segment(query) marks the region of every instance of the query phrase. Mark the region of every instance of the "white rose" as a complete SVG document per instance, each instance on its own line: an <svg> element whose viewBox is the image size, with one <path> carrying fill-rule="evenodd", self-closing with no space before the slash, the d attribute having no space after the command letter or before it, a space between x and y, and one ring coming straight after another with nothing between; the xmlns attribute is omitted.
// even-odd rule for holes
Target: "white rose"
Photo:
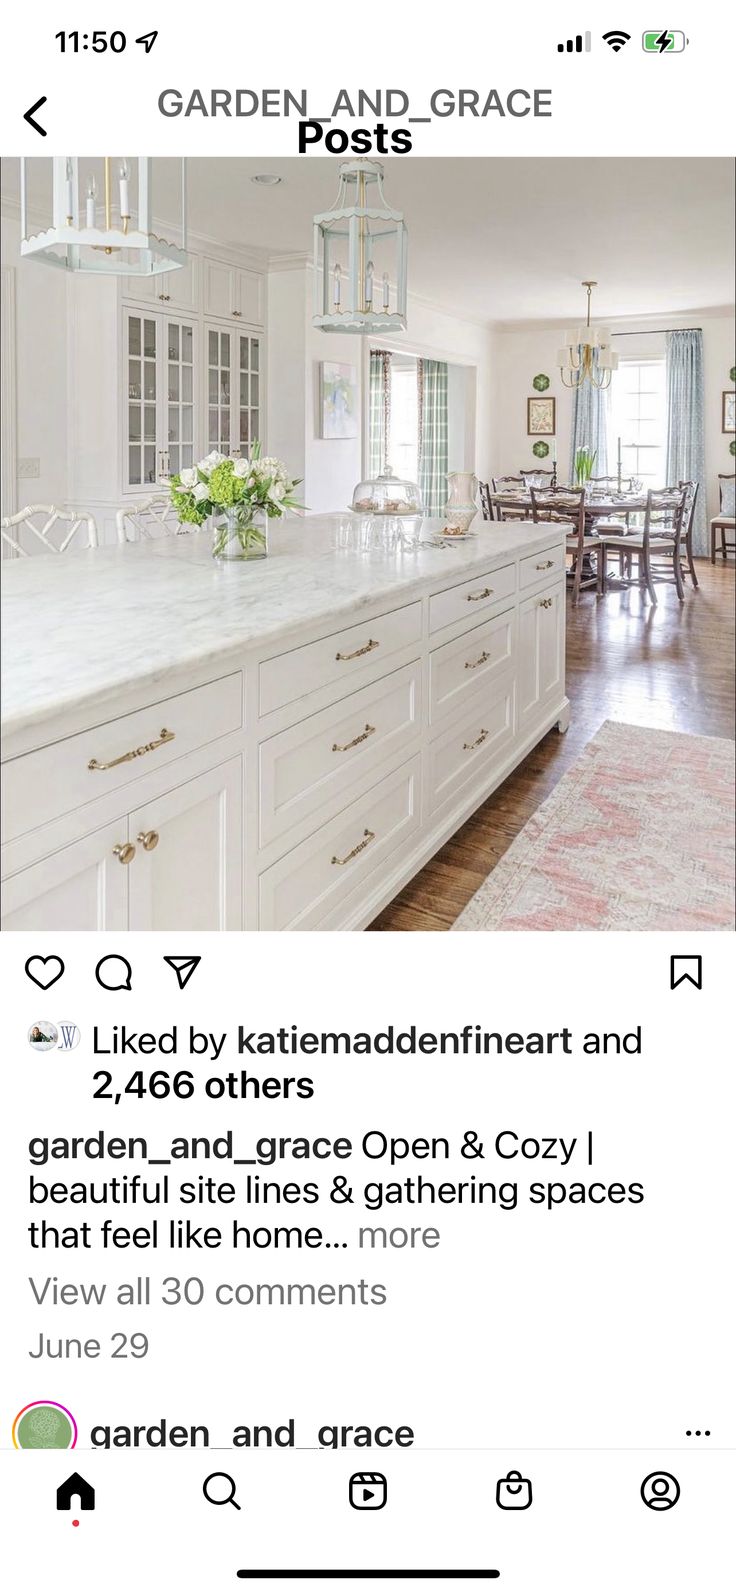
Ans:
<svg viewBox="0 0 736 1592"><path fill-rule="evenodd" d="M241 479L247 478L251 471L251 465L248 459L239 458L234 460L233 472L235 476Z"/></svg>
<svg viewBox="0 0 736 1592"><path fill-rule="evenodd" d="M196 468L185 468L180 471L180 480L181 486L187 490L190 490L198 484L198 476Z"/></svg>
<svg viewBox="0 0 736 1592"><path fill-rule="evenodd" d="M193 495L195 502L200 502L208 498L209 492L208 486L204 483L198 482L193 489Z"/></svg>
<svg viewBox="0 0 736 1592"><path fill-rule="evenodd" d="M226 456L217 450L213 450L204 460L200 461L198 468L201 472L209 475L216 466L224 461Z"/></svg>

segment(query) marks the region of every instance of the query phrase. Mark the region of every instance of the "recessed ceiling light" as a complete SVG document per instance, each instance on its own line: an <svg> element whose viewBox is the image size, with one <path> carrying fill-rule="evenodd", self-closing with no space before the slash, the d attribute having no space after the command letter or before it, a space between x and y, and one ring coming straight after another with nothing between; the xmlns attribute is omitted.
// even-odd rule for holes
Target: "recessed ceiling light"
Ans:
<svg viewBox="0 0 736 1592"><path fill-rule="evenodd" d="M279 175L265 173L252 176L251 181L254 183L265 186L275 186L281 183L282 179Z"/></svg>

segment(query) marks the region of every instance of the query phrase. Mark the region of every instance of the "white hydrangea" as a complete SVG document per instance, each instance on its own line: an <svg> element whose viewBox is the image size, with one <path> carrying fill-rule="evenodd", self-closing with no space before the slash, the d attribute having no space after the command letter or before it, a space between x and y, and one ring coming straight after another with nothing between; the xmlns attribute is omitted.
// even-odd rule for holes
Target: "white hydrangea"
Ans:
<svg viewBox="0 0 736 1592"><path fill-rule="evenodd" d="M208 476L216 466L224 461L226 456L217 450L212 450L198 465L198 470Z"/></svg>

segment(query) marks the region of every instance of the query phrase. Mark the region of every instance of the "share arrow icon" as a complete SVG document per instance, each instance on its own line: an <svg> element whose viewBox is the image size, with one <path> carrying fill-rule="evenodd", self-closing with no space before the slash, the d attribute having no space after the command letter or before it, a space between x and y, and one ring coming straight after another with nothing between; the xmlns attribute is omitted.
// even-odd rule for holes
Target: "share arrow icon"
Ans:
<svg viewBox="0 0 736 1592"><path fill-rule="evenodd" d="M201 961L201 956L195 955L193 956L164 956L163 960L172 968L176 976L180 990L184 989Z"/></svg>

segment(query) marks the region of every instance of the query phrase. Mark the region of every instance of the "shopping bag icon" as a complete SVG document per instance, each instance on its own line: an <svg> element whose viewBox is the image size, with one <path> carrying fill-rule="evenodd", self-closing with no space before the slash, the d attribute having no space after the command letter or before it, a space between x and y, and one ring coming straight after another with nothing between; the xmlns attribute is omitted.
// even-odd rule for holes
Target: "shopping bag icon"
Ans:
<svg viewBox="0 0 736 1592"><path fill-rule="evenodd" d="M530 1508L532 1501L532 1485L530 1480L522 1477L521 1473L516 1470L510 1470L507 1476L498 1480L496 1490L496 1501L498 1506L503 1509L524 1510Z"/></svg>

